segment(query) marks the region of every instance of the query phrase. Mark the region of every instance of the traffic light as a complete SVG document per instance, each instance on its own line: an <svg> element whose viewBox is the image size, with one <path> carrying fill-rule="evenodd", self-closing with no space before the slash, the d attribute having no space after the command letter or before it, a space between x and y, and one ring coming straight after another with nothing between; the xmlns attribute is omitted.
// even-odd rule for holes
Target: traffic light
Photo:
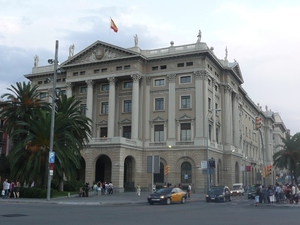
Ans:
<svg viewBox="0 0 300 225"><path fill-rule="evenodd" d="M261 124L262 120L261 117L256 117L255 120L255 128L257 131L260 127L261 129Z"/></svg>
<svg viewBox="0 0 300 225"><path fill-rule="evenodd" d="M266 169L267 168L263 167L262 166L261 171L262 178L265 178L266 176Z"/></svg>
<svg viewBox="0 0 300 225"><path fill-rule="evenodd" d="M210 169L211 168L215 168L215 160L214 159L210 159L209 162Z"/></svg>
<svg viewBox="0 0 300 225"><path fill-rule="evenodd" d="M267 168L266 176L267 174L267 176L271 174L272 174L272 165L268 165Z"/></svg>
<svg viewBox="0 0 300 225"><path fill-rule="evenodd" d="M170 166L168 165L166 165L164 170L164 174L165 176L169 174L170 172Z"/></svg>

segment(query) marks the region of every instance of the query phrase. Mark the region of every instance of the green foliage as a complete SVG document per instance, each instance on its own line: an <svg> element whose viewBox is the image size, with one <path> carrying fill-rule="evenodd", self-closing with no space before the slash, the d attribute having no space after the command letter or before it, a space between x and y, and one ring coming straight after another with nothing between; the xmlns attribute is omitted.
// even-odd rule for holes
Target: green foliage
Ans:
<svg viewBox="0 0 300 225"><path fill-rule="evenodd" d="M39 94L37 91L37 86L32 87L30 83L18 83L8 89L14 93L2 95L7 98L7 101L1 102L0 107L7 109L0 111L0 117L6 120L5 129L15 142L13 147L10 152L9 160L11 171L10 178L21 181L19 183L31 183L34 179L36 187L41 187L46 188L48 175L48 160L50 148L51 118L51 111L52 105L47 102L42 102L39 98ZM91 131L91 120L81 114L81 101L74 97L68 98L64 95L56 101L53 144L53 150L55 153L55 165L53 178L59 181L65 177L69 180L76 179L78 170L81 166L80 162L81 158L80 150L84 147L85 143L89 138Z"/></svg>
<svg viewBox="0 0 300 225"><path fill-rule="evenodd" d="M296 133L295 135L286 134L286 138L282 138L283 145L279 145L275 147L280 149L273 156L273 161L274 161L273 165L280 169L288 169L294 179L294 183L298 185L298 182L296 178L300 175L298 171L300 170L296 168L299 167L300 159L300 133Z"/></svg>
<svg viewBox="0 0 300 225"><path fill-rule="evenodd" d="M20 197L27 198L46 198L47 196L47 191L48 190L39 188L33 187L35 188L21 188L20 191ZM50 196L54 195L53 194L53 190L50 191Z"/></svg>
<svg viewBox="0 0 300 225"><path fill-rule="evenodd" d="M68 181L64 183L64 191L75 192L77 191L78 192L80 187L83 187L84 185L85 184L81 181Z"/></svg>

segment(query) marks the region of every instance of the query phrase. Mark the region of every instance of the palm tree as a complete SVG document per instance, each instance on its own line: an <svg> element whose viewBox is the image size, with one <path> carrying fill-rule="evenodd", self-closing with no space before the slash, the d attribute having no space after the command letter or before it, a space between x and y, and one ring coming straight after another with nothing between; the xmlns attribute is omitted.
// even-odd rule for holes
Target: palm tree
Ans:
<svg viewBox="0 0 300 225"><path fill-rule="evenodd" d="M38 85L32 86L30 82L26 83L17 82L15 86L11 85L11 88L6 88L13 93L7 93L2 95L1 98L7 99L6 101L0 102L0 109L2 109L0 112L0 117L5 120L4 128L6 133L10 134L14 129L17 129L16 125L17 121L27 121L32 118L36 118L36 111L38 110L47 108L47 104L38 99L39 95L37 91Z"/></svg>
<svg viewBox="0 0 300 225"><path fill-rule="evenodd" d="M280 169L287 169L290 171L292 178L294 181L294 183L298 185L297 177L297 173L296 173L300 160L300 133L296 133L295 135L291 136L290 134L286 134L286 138L282 138L283 145L279 145L276 147L281 149L273 155L273 161L274 161L273 165Z"/></svg>
<svg viewBox="0 0 300 225"><path fill-rule="evenodd" d="M28 85L17 83L17 88L13 87L10 90L14 92L16 96L12 95L6 94L9 100L3 104L10 111L5 113L2 111L2 116L8 119L7 125L12 137L20 140L13 148L9 156L11 172L11 177L20 181L28 183L34 180L37 186L46 187L46 183L48 170L48 163L50 140L51 112L51 106L49 103L40 101L36 92L37 87L31 88L30 83ZM62 180L64 176L70 179L77 177L77 171L80 167L80 162L81 156L80 152L89 138L91 131L91 120L80 113L80 101L74 97L68 98L64 95L57 100L54 131L53 150L56 153L54 175L57 179ZM20 107L26 108L28 112L20 116L15 111L21 112ZM30 105L26 107L22 106L26 103ZM21 102L17 106L16 101ZM26 98L20 96L31 96ZM18 101L15 99L23 99Z"/></svg>

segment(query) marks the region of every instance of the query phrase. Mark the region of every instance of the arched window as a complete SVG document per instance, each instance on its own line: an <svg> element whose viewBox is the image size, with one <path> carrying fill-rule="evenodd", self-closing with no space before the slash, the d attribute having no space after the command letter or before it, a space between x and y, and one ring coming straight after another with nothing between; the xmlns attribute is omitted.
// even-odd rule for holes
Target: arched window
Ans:
<svg viewBox="0 0 300 225"><path fill-rule="evenodd" d="M183 162L181 166L181 183L192 183L191 180L192 182L191 171L192 173L191 168L192 168L190 163L188 162Z"/></svg>

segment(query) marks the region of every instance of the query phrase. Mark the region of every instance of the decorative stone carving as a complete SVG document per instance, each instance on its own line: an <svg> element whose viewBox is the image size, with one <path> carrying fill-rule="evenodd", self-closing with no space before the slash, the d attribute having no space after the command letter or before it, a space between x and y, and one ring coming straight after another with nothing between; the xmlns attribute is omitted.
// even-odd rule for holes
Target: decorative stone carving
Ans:
<svg viewBox="0 0 300 225"><path fill-rule="evenodd" d="M169 82L175 82L176 80L176 78L177 74L168 74L167 76L169 80Z"/></svg>
<svg viewBox="0 0 300 225"><path fill-rule="evenodd" d="M88 87L92 87L94 83L93 80L87 80L85 81L88 86Z"/></svg>
<svg viewBox="0 0 300 225"><path fill-rule="evenodd" d="M134 81L138 81L143 77L139 74L132 74L131 77L133 80Z"/></svg>
<svg viewBox="0 0 300 225"><path fill-rule="evenodd" d="M204 79L204 80L208 79L209 72L205 69L202 70L194 71L194 75L196 79Z"/></svg>
<svg viewBox="0 0 300 225"><path fill-rule="evenodd" d="M114 77L110 77L106 79L110 82L108 83L116 83L117 81L118 80Z"/></svg>

